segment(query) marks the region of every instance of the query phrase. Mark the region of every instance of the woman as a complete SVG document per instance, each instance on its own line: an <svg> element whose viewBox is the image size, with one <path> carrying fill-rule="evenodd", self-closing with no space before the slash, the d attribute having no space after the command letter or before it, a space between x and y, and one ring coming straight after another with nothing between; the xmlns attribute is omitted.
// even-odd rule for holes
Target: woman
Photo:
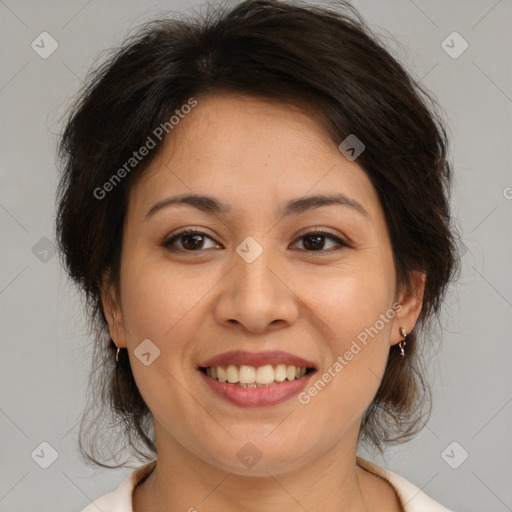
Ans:
<svg viewBox="0 0 512 512"><path fill-rule="evenodd" d="M81 448L87 460L107 468L101 449L108 446L114 460L124 442L143 462L115 490L84 509L126 512L193 510L254 511L447 511L404 478L356 455L360 443L383 452L384 445L409 440L424 425L430 390L422 375L420 354L458 264L449 210L450 170L445 132L435 112L435 104L388 53L348 4L334 10L274 0L248 0L200 19L161 20L151 23L127 42L94 74L68 121L60 146L63 169L58 198L57 235L64 265L86 295L92 325L97 328L92 405L109 408L117 428L107 431L86 413L80 432Z"/></svg>

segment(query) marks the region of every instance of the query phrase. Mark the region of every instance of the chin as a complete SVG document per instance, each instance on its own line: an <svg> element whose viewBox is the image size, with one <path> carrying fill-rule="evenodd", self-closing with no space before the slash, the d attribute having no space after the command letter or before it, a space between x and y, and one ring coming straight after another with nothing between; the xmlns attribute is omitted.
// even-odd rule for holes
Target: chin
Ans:
<svg viewBox="0 0 512 512"><path fill-rule="evenodd" d="M221 470L241 476L263 477L267 477L284 473L295 470L299 468L307 463L304 445L297 445L296 448L289 447L283 449L284 445L280 442L276 444L263 441L251 441L249 437L245 440L238 440L234 441L227 446L225 452L221 453L210 454L209 463Z"/></svg>

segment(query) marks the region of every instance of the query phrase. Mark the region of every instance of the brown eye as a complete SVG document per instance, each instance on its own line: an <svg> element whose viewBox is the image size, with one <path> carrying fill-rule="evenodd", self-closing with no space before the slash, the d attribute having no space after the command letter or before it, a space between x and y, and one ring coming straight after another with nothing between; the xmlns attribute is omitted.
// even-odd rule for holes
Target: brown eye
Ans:
<svg viewBox="0 0 512 512"><path fill-rule="evenodd" d="M335 245L346 247L349 246L339 238L327 232L316 231L304 234L298 240L303 240L303 244L304 250L311 252L329 252L335 249L331 247L325 248L327 238L335 242Z"/></svg>
<svg viewBox="0 0 512 512"><path fill-rule="evenodd" d="M196 252L205 249L205 243L204 239L214 240L200 231L189 230L185 230L174 235L170 238L162 243L162 247L163 247L170 251L175 251Z"/></svg>
<svg viewBox="0 0 512 512"><path fill-rule="evenodd" d="M161 244L165 249L174 252L201 252L212 247L205 247L206 239L213 241L213 239L204 233L196 230L184 230L173 235ZM336 250L336 246L349 247L343 240L327 232L319 231L315 231L304 234L297 241L303 241L301 250L309 252L329 252ZM335 246L326 248L330 242L331 246L333 241ZM216 243L214 247L219 247Z"/></svg>

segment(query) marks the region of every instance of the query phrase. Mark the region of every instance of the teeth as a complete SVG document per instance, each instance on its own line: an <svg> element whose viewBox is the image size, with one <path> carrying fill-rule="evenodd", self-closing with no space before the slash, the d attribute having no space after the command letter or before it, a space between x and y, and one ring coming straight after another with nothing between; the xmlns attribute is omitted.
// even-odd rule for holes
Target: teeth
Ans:
<svg viewBox="0 0 512 512"><path fill-rule="evenodd" d="M239 373L239 377L238 381L242 384L249 384L256 383L256 375L255 368L251 366L243 365L241 365L240 368Z"/></svg>
<svg viewBox="0 0 512 512"><path fill-rule="evenodd" d="M275 381L280 382L284 381L286 378L287 371L286 370L286 365L282 364L278 364L280 365L276 365L274 372L275 377Z"/></svg>
<svg viewBox="0 0 512 512"><path fill-rule="evenodd" d="M257 367L246 365L242 365L238 366L234 365L212 367L206 368L206 374L210 377L221 382L227 382L249 388L264 387L287 380L292 381L302 377L306 374L307 368L298 366L281 364L273 365L268 364L263 366Z"/></svg>
<svg viewBox="0 0 512 512"><path fill-rule="evenodd" d="M272 365L266 365L257 368L256 373L256 383L263 384L269 384L274 382L274 369ZM295 374L294 377L295 379Z"/></svg>
<svg viewBox="0 0 512 512"><path fill-rule="evenodd" d="M235 383L239 382L239 372L237 367L233 365L228 365L226 369L226 374L227 382L234 384Z"/></svg>
<svg viewBox="0 0 512 512"><path fill-rule="evenodd" d="M219 380L221 382L225 382L227 381L226 374L224 367L214 367L216 368L217 376L217 380Z"/></svg>

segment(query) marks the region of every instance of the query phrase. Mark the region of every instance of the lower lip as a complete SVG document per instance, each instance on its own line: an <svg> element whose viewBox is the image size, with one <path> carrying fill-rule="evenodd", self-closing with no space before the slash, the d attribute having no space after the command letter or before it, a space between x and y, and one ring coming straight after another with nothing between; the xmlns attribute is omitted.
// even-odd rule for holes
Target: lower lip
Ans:
<svg viewBox="0 0 512 512"><path fill-rule="evenodd" d="M225 382L221 382L208 376L200 370L198 370L207 385L218 395L228 401L236 405L243 407L252 407L276 405L287 400L301 392L315 372L312 372L299 379L292 381L285 381L273 386L258 388L246 388Z"/></svg>

